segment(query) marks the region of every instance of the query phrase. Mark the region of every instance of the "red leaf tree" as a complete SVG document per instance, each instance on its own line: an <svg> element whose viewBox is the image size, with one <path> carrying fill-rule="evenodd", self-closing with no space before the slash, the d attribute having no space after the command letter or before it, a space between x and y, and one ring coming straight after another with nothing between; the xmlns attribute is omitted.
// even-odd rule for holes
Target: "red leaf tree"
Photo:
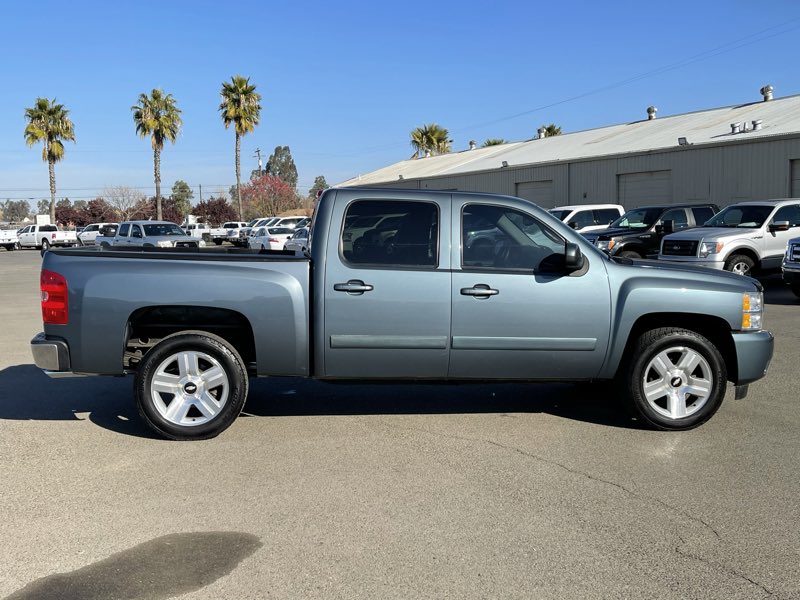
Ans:
<svg viewBox="0 0 800 600"><path fill-rule="evenodd" d="M277 177L269 175L264 175L241 186L241 194L245 219L278 215L283 212L300 208L297 195L290 185Z"/></svg>

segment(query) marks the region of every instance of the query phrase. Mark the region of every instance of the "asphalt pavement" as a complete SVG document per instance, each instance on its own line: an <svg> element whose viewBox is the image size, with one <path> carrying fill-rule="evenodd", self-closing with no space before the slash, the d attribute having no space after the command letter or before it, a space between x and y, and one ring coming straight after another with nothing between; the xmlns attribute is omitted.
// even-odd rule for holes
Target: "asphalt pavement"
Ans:
<svg viewBox="0 0 800 600"><path fill-rule="evenodd" d="M480 598L800 599L800 318L800 303L776 277L766 278L766 327L776 334L776 353L767 378L751 385L748 398L736 402L731 387L719 412L705 425L689 432L667 433L644 430L622 414L604 386L560 384L432 385L336 385L292 378L253 380L244 415L217 439L180 444L155 438L141 422L132 400L132 378L49 379L33 366L28 342L41 328L38 285L40 258L37 251L0 252L0 566L0 599L139 599Z"/></svg>

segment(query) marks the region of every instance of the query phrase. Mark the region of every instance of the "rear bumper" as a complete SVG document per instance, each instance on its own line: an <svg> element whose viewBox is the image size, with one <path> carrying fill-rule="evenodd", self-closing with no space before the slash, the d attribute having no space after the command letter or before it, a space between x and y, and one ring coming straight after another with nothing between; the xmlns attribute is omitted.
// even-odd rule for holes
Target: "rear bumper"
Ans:
<svg viewBox="0 0 800 600"><path fill-rule="evenodd" d="M738 386L745 385L762 378L766 375L774 350L774 335L768 331L747 333L732 333L737 358L738 376L734 383Z"/></svg>
<svg viewBox="0 0 800 600"><path fill-rule="evenodd" d="M32 355L36 366L44 370L47 375L53 378L68 377L80 377L85 375L73 373L71 369L69 350L67 343L63 340L56 338L48 338L43 332L36 335L30 342Z"/></svg>

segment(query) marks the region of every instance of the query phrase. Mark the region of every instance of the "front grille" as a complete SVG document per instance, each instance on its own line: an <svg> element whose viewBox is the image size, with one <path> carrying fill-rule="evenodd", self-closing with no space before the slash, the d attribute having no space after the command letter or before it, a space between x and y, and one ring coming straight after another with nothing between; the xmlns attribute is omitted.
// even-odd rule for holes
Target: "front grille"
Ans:
<svg viewBox="0 0 800 600"><path fill-rule="evenodd" d="M664 240L662 244L662 255L669 256L697 256L698 241L682 240Z"/></svg>

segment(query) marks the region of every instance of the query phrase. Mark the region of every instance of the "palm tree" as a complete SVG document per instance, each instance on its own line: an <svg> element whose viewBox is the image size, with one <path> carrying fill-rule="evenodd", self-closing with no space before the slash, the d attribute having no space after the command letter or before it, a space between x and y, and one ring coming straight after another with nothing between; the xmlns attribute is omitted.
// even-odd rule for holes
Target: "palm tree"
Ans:
<svg viewBox="0 0 800 600"><path fill-rule="evenodd" d="M500 138L490 138L483 141L482 147L487 147L505 144L508 143L507 140Z"/></svg>
<svg viewBox="0 0 800 600"><path fill-rule="evenodd" d="M37 98L34 107L25 109L25 116L28 122L24 132L25 140L28 146L32 146L38 142L44 143L42 154L43 161L48 162L50 191L51 198L49 209L51 223L55 223L55 197L56 193L55 170L55 163L61 160L64 156L63 140L75 142L74 125L68 116L69 112L62 104L57 104L55 98L51 101L46 98Z"/></svg>
<svg viewBox="0 0 800 600"><path fill-rule="evenodd" d="M542 125L545 131L546 137L551 137L559 135L562 133L562 128L552 123L548 125Z"/></svg>
<svg viewBox="0 0 800 600"><path fill-rule="evenodd" d="M241 197L240 154L241 137L248 133L252 132L259 123L261 106L260 107L261 95L255 91L257 86L250 84L249 78L238 75L231 77L231 83L223 82L221 92L221 101L219 108L224 125L226 129L233 123L235 134L235 156L236 188L239 218L243 219L243 210Z"/></svg>
<svg viewBox="0 0 800 600"><path fill-rule="evenodd" d="M154 158L154 177L156 193L157 220L163 219L160 188L161 181L160 170L160 155L166 140L174 144L182 126L181 111L177 108L175 98L170 94L165 94L161 89L153 89L150 96L144 93L140 94L138 104L131 107L137 134L143 138L150 135Z"/></svg>
<svg viewBox="0 0 800 600"><path fill-rule="evenodd" d="M445 154L451 151L451 142L448 130L434 123L430 123L414 129L410 135L412 148L415 150L411 157L412 159L429 154Z"/></svg>

